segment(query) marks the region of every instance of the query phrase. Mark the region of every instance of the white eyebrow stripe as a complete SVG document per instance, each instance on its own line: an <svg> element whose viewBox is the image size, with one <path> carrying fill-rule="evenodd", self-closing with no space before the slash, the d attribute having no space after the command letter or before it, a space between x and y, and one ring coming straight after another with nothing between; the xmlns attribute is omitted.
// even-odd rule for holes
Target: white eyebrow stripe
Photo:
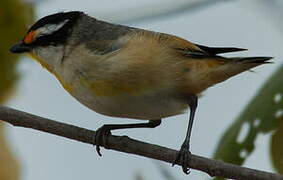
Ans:
<svg viewBox="0 0 283 180"><path fill-rule="evenodd" d="M57 31L65 25L69 20L67 20L69 19L65 20L62 22L58 24L46 24L46 25L42 27L37 30L38 34L37 36L48 35L49 35Z"/></svg>

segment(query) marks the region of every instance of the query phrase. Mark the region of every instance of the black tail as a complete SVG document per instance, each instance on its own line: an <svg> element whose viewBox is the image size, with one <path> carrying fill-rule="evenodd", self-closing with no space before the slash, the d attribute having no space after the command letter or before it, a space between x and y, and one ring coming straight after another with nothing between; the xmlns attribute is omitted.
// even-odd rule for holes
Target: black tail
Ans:
<svg viewBox="0 0 283 180"><path fill-rule="evenodd" d="M236 58L230 58L236 62L249 63L262 64L273 63L268 60L270 60L274 57L238 57Z"/></svg>
<svg viewBox="0 0 283 180"><path fill-rule="evenodd" d="M273 57L237 57L235 58L224 58L226 62L222 65L221 65L217 68L215 68L212 72L210 76L210 78L214 80L213 83L215 84L223 81L231 77L241 73L245 71L247 71L257 66L264 64L273 63L269 61Z"/></svg>

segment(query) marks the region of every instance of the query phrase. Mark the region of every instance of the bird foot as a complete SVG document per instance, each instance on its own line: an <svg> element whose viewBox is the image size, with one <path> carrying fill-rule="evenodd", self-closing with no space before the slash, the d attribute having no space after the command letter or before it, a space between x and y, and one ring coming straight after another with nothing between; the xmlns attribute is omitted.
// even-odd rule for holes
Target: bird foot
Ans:
<svg viewBox="0 0 283 180"><path fill-rule="evenodd" d="M100 146L105 146L103 147L107 148L108 141L107 140L109 135L111 135L111 132L109 128L105 125L104 125L98 129L95 134L94 141L95 139L96 149L96 150L99 156L103 156L102 155L100 151Z"/></svg>
<svg viewBox="0 0 283 180"><path fill-rule="evenodd" d="M183 171L185 174L189 174L190 173L190 169L187 164L188 164L189 159L190 161L191 153L189 149L189 146L183 144L181 148L178 153L176 158L172 164L172 166L173 166L179 162L182 166Z"/></svg>

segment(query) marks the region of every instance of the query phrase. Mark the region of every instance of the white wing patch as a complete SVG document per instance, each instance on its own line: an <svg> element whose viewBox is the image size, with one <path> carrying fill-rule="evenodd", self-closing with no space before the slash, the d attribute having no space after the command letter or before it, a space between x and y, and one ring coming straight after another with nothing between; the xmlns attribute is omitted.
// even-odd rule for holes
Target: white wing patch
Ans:
<svg viewBox="0 0 283 180"><path fill-rule="evenodd" d="M58 23L60 24L46 24L46 25L42 27L37 30L37 37L41 36L48 35L52 34L57 31L65 25L69 20L67 19L68 20L63 20L65 21Z"/></svg>

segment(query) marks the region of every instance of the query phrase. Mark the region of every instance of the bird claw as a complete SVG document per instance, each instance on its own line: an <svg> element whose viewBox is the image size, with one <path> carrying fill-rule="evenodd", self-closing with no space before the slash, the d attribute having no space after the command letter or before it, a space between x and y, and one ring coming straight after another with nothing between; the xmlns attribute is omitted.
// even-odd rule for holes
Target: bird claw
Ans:
<svg viewBox="0 0 283 180"><path fill-rule="evenodd" d="M190 169L187 164L190 159L191 155L191 153L188 146L184 145L183 144L177 155L175 160L173 161L172 166L173 166L179 162L182 166L182 169L185 174L190 174Z"/></svg>
<svg viewBox="0 0 283 180"><path fill-rule="evenodd" d="M100 146L104 146L106 149L108 145L108 141L107 140L109 135L111 135L111 132L109 128L106 128L108 127L104 125L98 129L95 134L95 138L94 136L96 146L96 150L99 156L103 156L102 155L100 151Z"/></svg>

